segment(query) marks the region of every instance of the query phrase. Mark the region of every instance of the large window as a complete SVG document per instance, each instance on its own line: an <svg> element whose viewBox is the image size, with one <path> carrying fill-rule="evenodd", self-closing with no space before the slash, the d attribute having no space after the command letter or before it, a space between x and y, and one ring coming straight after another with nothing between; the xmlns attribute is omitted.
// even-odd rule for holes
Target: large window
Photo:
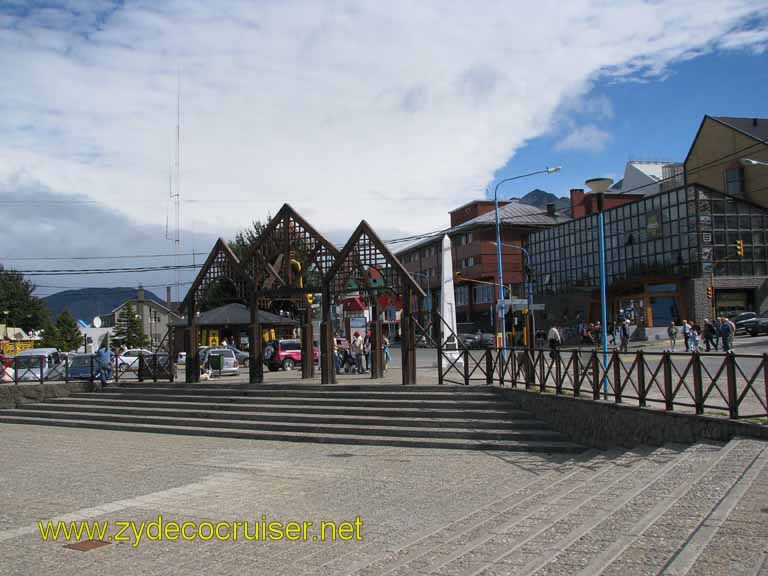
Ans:
<svg viewBox="0 0 768 576"><path fill-rule="evenodd" d="M743 167L735 167L725 171L725 190L727 194L740 195L744 193L744 171Z"/></svg>
<svg viewBox="0 0 768 576"><path fill-rule="evenodd" d="M475 304L480 304L493 303L495 300L495 287L491 285L479 285L473 287L474 291L474 297L473 299Z"/></svg>
<svg viewBox="0 0 768 576"><path fill-rule="evenodd" d="M455 288L455 301L457 306L465 306L469 304L469 286L460 286Z"/></svg>

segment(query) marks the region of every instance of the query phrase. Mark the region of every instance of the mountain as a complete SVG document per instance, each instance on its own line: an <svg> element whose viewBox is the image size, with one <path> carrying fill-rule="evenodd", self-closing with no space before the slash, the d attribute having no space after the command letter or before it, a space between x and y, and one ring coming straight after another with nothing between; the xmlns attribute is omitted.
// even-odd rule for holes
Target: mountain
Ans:
<svg viewBox="0 0 768 576"><path fill-rule="evenodd" d="M47 305L53 316L57 317L64 309L68 309L76 319L80 319L90 323L95 316L108 314L128 299L135 299L139 296L137 288L88 288L62 291L43 298L43 302ZM144 294L145 299L154 300L164 305L164 301L150 291L145 289Z"/></svg>
<svg viewBox="0 0 768 576"><path fill-rule="evenodd" d="M556 209L559 210L565 209L570 207L570 199L566 197L558 197L555 195L539 189L534 189L518 200L521 201L519 202L545 209L547 204L551 203L555 204Z"/></svg>

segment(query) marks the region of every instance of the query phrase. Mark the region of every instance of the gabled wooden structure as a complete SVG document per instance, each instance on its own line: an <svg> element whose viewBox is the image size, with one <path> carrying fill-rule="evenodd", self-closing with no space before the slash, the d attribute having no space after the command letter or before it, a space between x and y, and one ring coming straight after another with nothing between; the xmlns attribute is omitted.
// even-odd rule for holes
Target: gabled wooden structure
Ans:
<svg viewBox="0 0 768 576"><path fill-rule="evenodd" d="M305 379L313 376L312 296L322 293L322 332L321 337L322 383L335 382L334 345L330 307L347 295L356 294L373 308L373 363L372 378L382 377L384 368L380 314L387 305L402 307L401 327L403 366L403 384L415 384L415 332L411 313L413 296L424 296L422 289L366 222L361 222L341 252L306 221L289 204L284 204L262 232L241 262L221 238L217 241L184 300L183 305L190 319L188 331L187 382L199 380L199 365L196 316L213 288L225 286L229 301L245 303L252 313L249 331L251 382L263 382L263 350L262 333L256 312L259 307L269 308L274 302L290 302L294 310L302 313L302 372Z"/></svg>

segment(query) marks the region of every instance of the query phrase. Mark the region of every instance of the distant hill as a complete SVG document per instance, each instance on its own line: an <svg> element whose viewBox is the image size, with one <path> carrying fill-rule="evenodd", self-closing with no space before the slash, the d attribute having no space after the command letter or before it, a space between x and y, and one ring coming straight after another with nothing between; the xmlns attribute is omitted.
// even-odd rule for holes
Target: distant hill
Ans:
<svg viewBox="0 0 768 576"><path fill-rule="evenodd" d="M135 288L84 288L86 289L68 290L59 292L43 298L43 302L47 305L53 316L57 317L64 309L68 309L76 319L81 319L90 323L95 316L109 314L122 303L130 299L136 299L139 291ZM161 304L166 303L151 291L145 289L144 293L147 300L154 300Z"/></svg>
<svg viewBox="0 0 768 576"><path fill-rule="evenodd" d="M555 195L539 189L534 189L518 200L521 201L519 202L545 209L547 204L551 203L555 204L556 209L559 210L565 209L570 207L570 199L566 197L558 197Z"/></svg>

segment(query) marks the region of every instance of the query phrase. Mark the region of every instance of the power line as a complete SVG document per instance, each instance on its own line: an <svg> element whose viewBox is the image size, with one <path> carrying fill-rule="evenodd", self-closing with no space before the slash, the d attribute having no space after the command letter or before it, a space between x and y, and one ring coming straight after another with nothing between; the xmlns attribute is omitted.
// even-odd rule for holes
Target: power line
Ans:
<svg viewBox="0 0 768 576"><path fill-rule="evenodd" d="M97 260L137 259L149 259L158 258L175 257L177 254L143 254L102 256L81 256L65 257L61 256L57 257L4 257L0 256L0 260L13 261L42 261ZM194 252L179 254L178 255L183 257L199 255L199 253Z"/></svg>
<svg viewBox="0 0 768 576"><path fill-rule="evenodd" d="M124 273L135 273L152 272L174 270L190 270L201 267L201 265L193 265L147 267L125 268L78 269L27 270L15 270L26 276L46 276L77 275L109 274Z"/></svg>

